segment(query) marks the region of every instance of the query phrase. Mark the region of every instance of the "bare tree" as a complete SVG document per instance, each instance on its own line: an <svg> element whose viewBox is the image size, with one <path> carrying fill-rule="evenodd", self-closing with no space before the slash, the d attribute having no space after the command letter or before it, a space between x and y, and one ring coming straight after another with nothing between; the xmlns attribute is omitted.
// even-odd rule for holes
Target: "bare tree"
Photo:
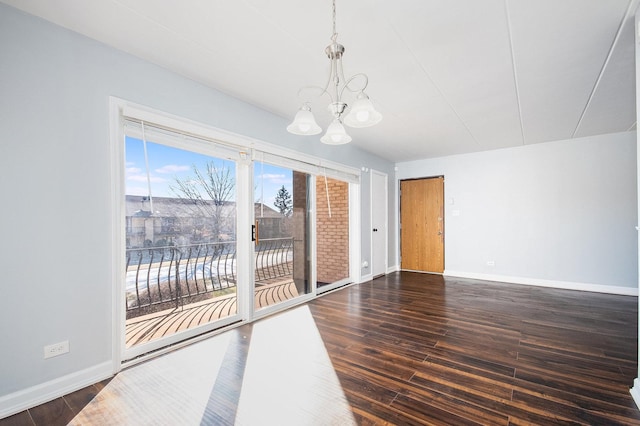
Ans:
<svg viewBox="0 0 640 426"><path fill-rule="evenodd" d="M206 170L204 174L194 163L192 167L195 176L184 179L175 178L175 185L169 185L170 189L185 205L190 206L197 212L199 217L204 217L215 241L219 241L222 235L226 233L233 233L234 229L232 220L235 216L235 204L229 202L234 193L235 179L233 171L224 163L217 165L213 160L206 163Z"/></svg>

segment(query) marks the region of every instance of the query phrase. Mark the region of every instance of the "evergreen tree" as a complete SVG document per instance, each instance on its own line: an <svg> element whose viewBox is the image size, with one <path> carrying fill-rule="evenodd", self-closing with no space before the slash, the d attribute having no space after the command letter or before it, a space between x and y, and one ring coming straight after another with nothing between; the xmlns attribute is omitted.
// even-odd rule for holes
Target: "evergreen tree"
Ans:
<svg viewBox="0 0 640 426"><path fill-rule="evenodd" d="M274 205L279 211L283 216L288 217L292 214L293 203L291 194L287 190L284 185L278 190L274 204Z"/></svg>

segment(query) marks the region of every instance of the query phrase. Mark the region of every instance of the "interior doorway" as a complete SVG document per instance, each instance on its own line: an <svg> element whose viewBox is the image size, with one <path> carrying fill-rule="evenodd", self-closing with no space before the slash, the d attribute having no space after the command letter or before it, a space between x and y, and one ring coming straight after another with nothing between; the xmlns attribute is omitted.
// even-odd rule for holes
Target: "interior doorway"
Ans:
<svg viewBox="0 0 640 426"><path fill-rule="evenodd" d="M407 270L436 273L444 273L444 176L439 177L405 180L400 181L401 249L401 269Z"/></svg>

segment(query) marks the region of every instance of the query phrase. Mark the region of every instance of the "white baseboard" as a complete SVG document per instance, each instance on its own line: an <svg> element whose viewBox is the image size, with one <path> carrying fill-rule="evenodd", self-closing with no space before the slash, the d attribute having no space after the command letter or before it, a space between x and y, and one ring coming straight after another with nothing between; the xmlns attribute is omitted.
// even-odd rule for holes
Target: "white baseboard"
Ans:
<svg viewBox="0 0 640 426"><path fill-rule="evenodd" d="M113 376L113 363L109 361L41 384L0 397L0 419L50 401L57 398Z"/></svg>
<svg viewBox="0 0 640 426"><path fill-rule="evenodd" d="M363 283L369 281L373 279L373 275L372 274L368 274L360 277L360 279L359 283Z"/></svg>
<svg viewBox="0 0 640 426"><path fill-rule="evenodd" d="M603 293L632 296L639 296L638 287L630 287L612 286L584 283L560 281L530 278L478 273L472 273L446 270L443 275L451 277L467 278L490 281L546 287Z"/></svg>
<svg viewBox="0 0 640 426"><path fill-rule="evenodd" d="M635 378L634 381L633 386L630 390L630 392L636 404L636 406L640 408L640 378Z"/></svg>
<svg viewBox="0 0 640 426"><path fill-rule="evenodd" d="M373 278L373 274L369 274L361 276L359 283L361 283L372 280ZM388 267L386 270L385 274L389 274L394 272L399 271L399 269L397 265L396 266Z"/></svg>

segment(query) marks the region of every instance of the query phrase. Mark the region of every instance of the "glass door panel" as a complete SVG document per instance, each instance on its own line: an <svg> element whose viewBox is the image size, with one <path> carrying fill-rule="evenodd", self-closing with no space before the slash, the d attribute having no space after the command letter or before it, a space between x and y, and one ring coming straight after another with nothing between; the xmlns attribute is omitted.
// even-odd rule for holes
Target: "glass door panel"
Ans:
<svg viewBox="0 0 640 426"><path fill-rule="evenodd" d="M254 310L259 311L271 306L282 304L312 292L310 277L311 273L309 235L309 183L312 177L305 173L260 162L254 162L255 206L255 245L254 249L255 267L255 279Z"/></svg>
<svg viewBox="0 0 640 426"><path fill-rule="evenodd" d="M126 349L133 356L167 345L199 333L239 320L237 297L238 293L236 274L236 162L193 152L188 150L126 136L125 141L126 170L125 183L126 262L126 314L125 335Z"/></svg>
<svg viewBox="0 0 640 426"><path fill-rule="evenodd" d="M317 261L317 286L318 292L326 291L350 282L349 252L350 248L349 237L349 183L324 176L317 176L316 181L316 239Z"/></svg>

